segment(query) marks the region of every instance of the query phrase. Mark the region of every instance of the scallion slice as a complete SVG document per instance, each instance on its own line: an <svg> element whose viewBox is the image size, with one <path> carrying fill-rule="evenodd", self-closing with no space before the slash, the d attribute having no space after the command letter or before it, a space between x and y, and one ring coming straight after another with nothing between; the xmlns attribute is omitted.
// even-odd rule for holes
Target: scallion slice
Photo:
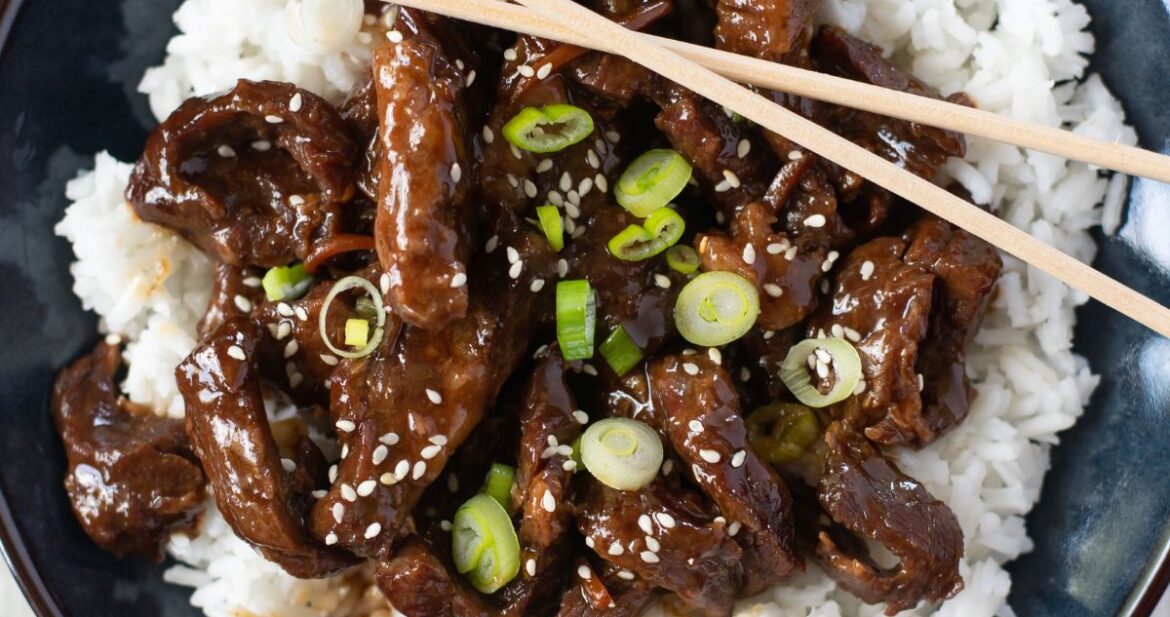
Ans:
<svg viewBox="0 0 1170 617"><path fill-rule="evenodd" d="M604 484L618 490L638 490L651 482L658 472L663 460L663 446L657 433L645 423L625 418L607 418L594 423L583 434L581 442L581 458L584 465L594 477Z"/></svg>
<svg viewBox="0 0 1170 617"><path fill-rule="evenodd" d="M799 342L791 348L782 363L780 375L782 380L795 397L803 404L813 408L823 408L844 400L852 394L862 376L861 361L856 348L846 340L838 338L811 338ZM818 364L824 364L826 377L817 375ZM827 363L822 359L825 353L831 358Z"/></svg>
<svg viewBox="0 0 1170 617"><path fill-rule="evenodd" d="M362 348L368 343L370 327L369 322L364 319L347 319L345 326L345 344L352 347L358 348Z"/></svg>
<svg viewBox="0 0 1170 617"><path fill-rule="evenodd" d="M689 246L683 245L676 245L667 250L666 255L666 260L669 267L676 271L686 275L691 274L698 270L700 263L700 259L696 251Z"/></svg>
<svg viewBox="0 0 1170 617"><path fill-rule="evenodd" d="M619 204L637 217L647 217L656 210L665 206L682 192L692 175L692 168L689 162L678 152L668 149L658 149L648 151L640 156L624 171L615 188L615 198Z"/></svg>
<svg viewBox="0 0 1170 617"><path fill-rule="evenodd" d="M538 108L525 108L502 127L502 133L507 141L518 148L536 153L550 153L562 150L587 138L594 131L594 122L589 113L578 107L567 104L555 104Z"/></svg>
<svg viewBox="0 0 1170 617"><path fill-rule="evenodd" d="M557 336L563 358L569 361L589 359L593 356L594 347L596 312L596 302L594 292L586 279L559 281L556 292L556 310Z"/></svg>
<svg viewBox="0 0 1170 617"><path fill-rule="evenodd" d="M685 230L685 221L678 213L669 208L662 208L649 215L642 226L631 225L611 239L607 247L614 256L625 261L641 261L659 254L678 242Z"/></svg>
<svg viewBox="0 0 1170 617"><path fill-rule="evenodd" d="M711 347L717 347L741 338L755 323L759 314L759 297L755 285L733 272L705 272L692 280L681 290L674 309L675 323L681 335L693 344Z"/></svg>
<svg viewBox="0 0 1170 617"><path fill-rule="evenodd" d="M787 463L798 459L815 444L820 435L821 428L819 420L814 412L806 406L792 403L776 403L755 410L745 418L745 423L753 450L763 459L773 464Z"/></svg>
<svg viewBox="0 0 1170 617"><path fill-rule="evenodd" d="M540 226L551 248L557 252L561 251L564 247L564 236L563 223L560 212L554 205L540 206L536 210Z"/></svg>
<svg viewBox="0 0 1170 617"><path fill-rule="evenodd" d="M495 463L490 467L480 492L493 498L506 510L511 509L511 493L515 478L516 472L515 468L507 465Z"/></svg>
<svg viewBox="0 0 1170 617"><path fill-rule="evenodd" d="M618 326L599 347L600 352L614 372L619 376L623 375L639 363L643 358L642 352L630 337L627 331L622 326Z"/></svg>
<svg viewBox="0 0 1170 617"><path fill-rule="evenodd" d="M312 275L308 273L303 264L296 263L289 266L271 268L265 274L262 280L262 285L269 301L293 300L302 296L310 287L313 281Z"/></svg>
<svg viewBox="0 0 1170 617"><path fill-rule="evenodd" d="M512 522L504 508L491 496L480 494L471 498L458 509L452 521L452 556L457 571L465 576L479 592L490 594L500 589L519 573L520 549L518 538Z"/></svg>
<svg viewBox="0 0 1170 617"><path fill-rule="evenodd" d="M319 335L326 346L335 354L341 357L353 359L363 357L372 353L380 343L384 335L385 313L382 297L377 288L366 279L358 276L347 276L337 281L326 296L320 310L318 321ZM327 328L327 316L333 302L341 293L355 288L360 288L368 293L368 297L373 306L375 314L375 327L373 333L362 347L354 351L345 350L338 347L329 339ZM346 325L346 336L348 344L349 332L349 321Z"/></svg>

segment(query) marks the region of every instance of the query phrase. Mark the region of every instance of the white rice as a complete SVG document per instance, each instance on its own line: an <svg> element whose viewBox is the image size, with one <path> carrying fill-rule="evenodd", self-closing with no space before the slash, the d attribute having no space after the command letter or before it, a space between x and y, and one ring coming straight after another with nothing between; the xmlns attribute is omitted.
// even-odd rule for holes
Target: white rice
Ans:
<svg viewBox="0 0 1170 617"><path fill-rule="evenodd" d="M1075 310L1086 298L1009 257L997 296L969 355L969 371L980 392L967 422L923 452L900 452L899 464L955 510L965 535L964 592L942 605L904 613L972 616L1013 615L1005 601L1012 582L1002 565L1032 548L1022 519L1036 502L1057 434L1077 421L1098 380L1071 350ZM1137 141L1118 104L1097 77L1083 75L1093 45L1084 8L1067 0L825 0L821 17L882 46L897 61L946 94L963 90L982 108L1108 140L1131 144ZM101 330L128 338L129 375L122 386L128 397L172 416L183 413L171 371L194 345L195 325L210 295L208 259L170 232L138 221L122 197L130 168L101 153L94 166L67 187L71 205L57 231L73 243L75 291L85 306L101 316ZM288 80L336 101L353 85L380 33L369 22L360 28L342 10L330 15L323 0L252 0L187 0L174 17L182 33L171 40L164 64L148 71L140 86L160 120L187 97L229 89L238 78ZM1125 177L1109 178L1086 166L1000 144L971 139L967 159L950 161L944 172L1005 219L1087 262L1096 250L1087 230L1101 225L1111 234L1119 225L1127 184ZM213 617L366 615L373 604L345 597L353 588L330 581L299 581L284 574L232 534L212 505L198 538L173 537L167 551L183 564L166 571L166 581L195 588L191 602ZM741 604L740 616L878 616L884 607L862 605L811 564L805 575ZM312 15L328 15L327 28L291 39L288 24L313 26Z"/></svg>

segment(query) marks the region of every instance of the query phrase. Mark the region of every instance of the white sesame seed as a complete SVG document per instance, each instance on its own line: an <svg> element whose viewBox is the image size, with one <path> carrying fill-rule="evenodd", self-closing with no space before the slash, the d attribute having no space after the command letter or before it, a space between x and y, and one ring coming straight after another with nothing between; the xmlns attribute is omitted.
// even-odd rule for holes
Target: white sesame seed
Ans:
<svg viewBox="0 0 1170 617"><path fill-rule="evenodd" d="M779 286L775 284L771 283L766 283L763 287L766 293L770 296L774 298L780 298L783 294L783 289Z"/></svg>
<svg viewBox="0 0 1170 617"><path fill-rule="evenodd" d="M876 267L873 261L867 260L863 262L860 268L860 275L863 281L867 281L871 278L874 273Z"/></svg>
<svg viewBox="0 0 1170 617"><path fill-rule="evenodd" d="M327 494L327 490L315 490L310 493L312 498L319 500L324 498Z"/></svg>
<svg viewBox="0 0 1170 617"><path fill-rule="evenodd" d="M497 248L499 243L499 239L498 235L492 235L488 240L485 245L485 252L490 254Z"/></svg>
<svg viewBox="0 0 1170 617"><path fill-rule="evenodd" d="M326 535L325 539L325 543L327 546L331 546L337 543L339 539L335 533L331 532Z"/></svg>
<svg viewBox="0 0 1170 617"><path fill-rule="evenodd" d="M576 204L570 202L563 204L565 208L567 216L571 219L576 219L581 216L581 212L579 208Z"/></svg>
<svg viewBox="0 0 1170 617"><path fill-rule="evenodd" d="M339 363L339 359L335 356L328 354L320 354L320 360L325 364L329 366L337 366Z"/></svg>
<svg viewBox="0 0 1170 617"><path fill-rule="evenodd" d="M621 142L621 134L614 130L610 130L605 133L606 140L607 139L615 144Z"/></svg>
<svg viewBox="0 0 1170 617"><path fill-rule="evenodd" d="M382 444L375 448L372 454L372 461L374 465L379 465L385 461L389 454L389 450L387 446Z"/></svg>
<svg viewBox="0 0 1170 617"><path fill-rule="evenodd" d="M814 353L819 360L824 363L828 364L832 362L832 355L825 350L820 348L816 348Z"/></svg>
<svg viewBox="0 0 1170 617"><path fill-rule="evenodd" d="M722 365L722 355L719 349L713 347L708 349L708 355L709 359L717 365Z"/></svg>
<svg viewBox="0 0 1170 617"><path fill-rule="evenodd" d="M624 580L633 580L637 577L631 572L623 569L617 572L616 576Z"/></svg>
<svg viewBox="0 0 1170 617"><path fill-rule="evenodd" d="M589 419L588 414L582 410L575 410L571 414L575 421L582 425L588 424Z"/></svg>
<svg viewBox="0 0 1170 617"><path fill-rule="evenodd" d="M386 34L387 39L391 42L396 44L403 42L403 36L401 32L396 30L389 30Z"/></svg>
<svg viewBox="0 0 1170 617"><path fill-rule="evenodd" d="M331 484L336 482L338 474L338 466L335 464L331 465L328 471L328 478Z"/></svg>
<svg viewBox="0 0 1170 617"><path fill-rule="evenodd" d="M227 355L237 360L243 361L246 360L246 355L244 351L240 346L236 345L230 345L227 351Z"/></svg>
<svg viewBox="0 0 1170 617"><path fill-rule="evenodd" d="M593 179L589 178L585 178L579 183L578 190L578 194L583 197L589 193L592 189L594 185Z"/></svg>
<svg viewBox="0 0 1170 617"><path fill-rule="evenodd" d="M482 133L483 141L488 144L494 143L494 138L495 136L493 130L489 126L485 125L483 128Z"/></svg>
<svg viewBox="0 0 1170 617"><path fill-rule="evenodd" d="M542 79L542 80L548 77L551 73L552 67L551 63L546 63L539 68L536 74L537 78Z"/></svg>
<svg viewBox="0 0 1170 617"><path fill-rule="evenodd" d="M364 497L371 495L376 487L376 481L372 480L366 480L358 485L357 490L357 495Z"/></svg>
<svg viewBox="0 0 1170 617"><path fill-rule="evenodd" d="M723 193L729 191L731 188L731 184L724 179L715 185L714 190L717 193Z"/></svg>
<svg viewBox="0 0 1170 617"><path fill-rule="evenodd" d="M556 265L558 276L559 278L563 278L567 275L569 267L567 260L562 258L558 260Z"/></svg>
<svg viewBox="0 0 1170 617"><path fill-rule="evenodd" d="M404 459L399 461L396 465L395 470L395 474L398 479L402 479L406 477L410 472L410 464L408 460Z"/></svg>
<svg viewBox="0 0 1170 617"><path fill-rule="evenodd" d="M699 452L700 457L705 461L712 464L718 463L721 459L721 455L717 451L708 449L701 449Z"/></svg>
<svg viewBox="0 0 1170 617"><path fill-rule="evenodd" d="M296 470L296 465L295 461L286 458L282 458L281 463L282 467L286 472L291 473Z"/></svg>
<svg viewBox="0 0 1170 617"><path fill-rule="evenodd" d="M548 512L555 512L556 508L556 503L555 499L549 490L546 489L540 501L541 507Z"/></svg>
<svg viewBox="0 0 1170 617"><path fill-rule="evenodd" d="M827 259L822 263L821 268L822 272L829 272L832 268L833 262Z"/></svg>
<svg viewBox="0 0 1170 617"><path fill-rule="evenodd" d="M517 60L517 51L513 48L507 48L503 53L504 59L510 62Z"/></svg>
<svg viewBox="0 0 1170 617"><path fill-rule="evenodd" d="M676 523L674 517L667 513L663 512L659 512L654 515L654 519L664 528L669 529L675 527Z"/></svg>
<svg viewBox="0 0 1170 617"><path fill-rule="evenodd" d="M683 364L683 368L685 372L689 375L694 376L699 373L699 368L696 364L687 362Z"/></svg>
<svg viewBox="0 0 1170 617"><path fill-rule="evenodd" d="M664 476L670 475L673 470L674 466L674 461L671 459L666 459L662 465L661 470Z"/></svg>
<svg viewBox="0 0 1170 617"><path fill-rule="evenodd" d="M341 497L347 501L354 502L357 498L357 494L355 490L348 484L342 484L340 487Z"/></svg>
<svg viewBox="0 0 1170 617"><path fill-rule="evenodd" d="M434 404L441 404L443 399L440 393L432 389L427 388L426 391L426 395L429 400Z"/></svg>
<svg viewBox="0 0 1170 617"><path fill-rule="evenodd" d="M509 147L510 151L515 159L519 160L523 158L523 156L520 150L516 145L510 144Z"/></svg>
<svg viewBox="0 0 1170 617"><path fill-rule="evenodd" d="M650 516L643 514L639 516L637 523L639 527L644 533L648 535L653 533L654 528Z"/></svg>
<svg viewBox="0 0 1170 617"><path fill-rule="evenodd" d="M374 522L369 525L366 529L364 535L364 539L371 539L377 536L381 533L382 527L380 523Z"/></svg>
<svg viewBox="0 0 1170 617"><path fill-rule="evenodd" d="M399 478L392 472L385 472L380 477L380 482L385 485L392 485L398 482Z"/></svg>
<svg viewBox="0 0 1170 617"><path fill-rule="evenodd" d="M460 164L456 162L457 163L453 163L450 169L450 177L453 182L458 183L462 177L462 170Z"/></svg>
<svg viewBox="0 0 1170 617"><path fill-rule="evenodd" d="M546 282L542 279L538 278L533 280L530 286L530 292L536 293L542 290Z"/></svg>
<svg viewBox="0 0 1170 617"><path fill-rule="evenodd" d="M923 374L919 373L917 375L917 379L918 391L920 392L924 390L924 378Z"/></svg>
<svg viewBox="0 0 1170 617"><path fill-rule="evenodd" d="M271 149L271 142L264 140L258 140L251 143L251 147L255 150L261 152L267 151Z"/></svg>
<svg viewBox="0 0 1170 617"><path fill-rule="evenodd" d="M445 519L440 522L440 527L442 531L446 532L450 532L452 529L452 523Z"/></svg>
<svg viewBox="0 0 1170 617"><path fill-rule="evenodd" d="M429 460L433 458L439 454L442 450L441 446L436 445L432 444L425 447L419 452L423 459Z"/></svg>
<svg viewBox="0 0 1170 617"><path fill-rule="evenodd" d="M596 169L600 169L601 162L599 157L594 150L588 150L586 156L586 161L592 168Z"/></svg>
<svg viewBox="0 0 1170 617"><path fill-rule="evenodd" d="M525 77L530 78L535 76L535 70L531 66L527 65L521 65L516 68L519 74Z"/></svg>
<svg viewBox="0 0 1170 617"><path fill-rule="evenodd" d="M236 156L235 150L229 146L225 144L226 145L221 145L217 148L217 152L220 157L227 158L231 158Z"/></svg>
<svg viewBox="0 0 1170 617"><path fill-rule="evenodd" d="M335 423L336 428L344 432L351 432L356 429L356 424L350 420L343 419L339 420Z"/></svg>
<svg viewBox="0 0 1170 617"><path fill-rule="evenodd" d="M296 354L299 349L299 345L296 339L291 339L286 345L284 349L283 354L284 358L286 359L290 358Z"/></svg>
<svg viewBox="0 0 1170 617"><path fill-rule="evenodd" d="M855 330L848 327L844 327L843 332L846 338L851 341L856 343L860 341L861 337L859 333Z"/></svg>
<svg viewBox="0 0 1170 617"><path fill-rule="evenodd" d="M656 553L649 551L642 551L640 554L640 558L647 563L654 564L659 563L660 559Z"/></svg>
<svg viewBox="0 0 1170 617"><path fill-rule="evenodd" d="M384 444L391 446L395 445L401 440L398 434L394 432L388 432L379 437L379 441Z"/></svg>
<svg viewBox="0 0 1170 617"><path fill-rule="evenodd" d="M505 176L511 188L515 188L519 186L519 181L515 175L509 173Z"/></svg>
<svg viewBox="0 0 1170 617"><path fill-rule="evenodd" d="M300 385L303 381L303 375L299 373L294 373L289 376L289 385L291 388L295 388Z"/></svg>
<svg viewBox="0 0 1170 617"><path fill-rule="evenodd" d="M582 371L587 374L593 376L597 376L598 372L596 368L591 364L586 363L582 365Z"/></svg>
<svg viewBox="0 0 1170 617"><path fill-rule="evenodd" d="M659 287L665 289L669 289L671 286L671 280L668 276L661 274L655 274L654 277L655 284Z"/></svg>
<svg viewBox="0 0 1170 617"><path fill-rule="evenodd" d="M756 259L756 251L754 245L748 244L744 247L742 256L744 261L749 265L755 264Z"/></svg>
<svg viewBox="0 0 1170 617"><path fill-rule="evenodd" d="M283 119L279 116L273 115L267 115L265 118L266 122L273 124L278 124L283 123Z"/></svg>
<svg viewBox="0 0 1170 617"><path fill-rule="evenodd" d="M566 459L562 464L562 469L568 472L572 472L576 470L577 466L576 462L571 459Z"/></svg>
<svg viewBox="0 0 1170 617"><path fill-rule="evenodd" d="M447 487L450 493L454 494L458 492L459 488L459 480L457 475L453 472L448 474L447 479Z"/></svg>
<svg viewBox="0 0 1170 617"><path fill-rule="evenodd" d="M308 315L307 311L304 307L298 306L293 309L296 317L302 321L308 321Z"/></svg>
<svg viewBox="0 0 1170 617"><path fill-rule="evenodd" d="M733 171L728 169L724 169L722 173L726 181L727 181L731 188L739 188L742 184L739 178Z"/></svg>
<svg viewBox="0 0 1170 617"><path fill-rule="evenodd" d="M828 222L825 216L821 214L815 214L808 217L804 220L804 225L811 228L821 228Z"/></svg>
<svg viewBox="0 0 1170 617"><path fill-rule="evenodd" d="M779 243L769 243L766 248L766 252L771 255L776 255L782 253L785 249L783 245Z"/></svg>
<svg viewBox="0 0 1170 617"><path fill-rule="evenodd" d="M737 146L737 154L738 158L742 159L746 157L750 152L752 143L747 139L741 139Z"/></svg>
<svg viewBox="0 0 1170 617"><path fill-rule="evenodd" d="M242 280L242 284L250 288L259 288L262 284L262 279L258 277L247 277Z"/></svg>
<svg viewBox="0 0 1170 617"><path fill-rule="evenodd" d="M475 81L478 73L474 70L472 70L467 74L465 83L466 87L470 87Z"/></svg>
<svg viewBox="0 0 1170 617"><path fill-rule="evenodd" d="M613 542L607 550L607 553L612 556L618 556L623 554L625 549L624 549L623 545L617 542Z"/></svg>
<svg viewBox="0 0 1170 617"><path fill-rule="evenodd" d="M536 564L535 559L529 557L525 564L525 570L528 576L531 577L535 576L536 572Z"/></svg>
<svg viewBox="0 0 1170 617"><path fill-rule="evenodd" d="M746 450L738 450L733 456L731 462L733 468L738 468L742 467L746 459Z"/></svg>
<svg viewBox="0 0 1170 617"><path fill-rule="evenodd" d="M588 566L584 565L580 565L577 570L577 574L581 579L588 580L592 579L592 571Z"/></svg>
<svg viewBox="0 0 1170 617"><path fill-rule="evenodd" d="M751 379L751 374L750 370L745 367L741 367L739 373L740 380L743 382L747 382Z"/></svg>
<svg viewBox="0 0 1170 617"><path fill-rule="evenodd" d="M442 446L446 445L448 443L448 439L446 435L441 434L437 434L428 438L429 442L435 445Z"/></svg>
<svg viewBox="0 0 1170 617"><path fill-rule="evenodd" d="M547 446L554 447L559 445L559 439L554 435L548 435L546 439Z"/></svg>
<svg viewBox="0 0 1170 617"><path fill-rule="evenodd" d="M658 540L650 536L646 536L644 539L645 544L650 551L657 553L661 550L661 546Z"/></svg>
<svg viewBox="0 0 1170 617"><path fill-rule="evenodd" d="M426 465L425 461L419 461L414 464L411 476L413 480L417 480L421 478L426 472Z"/></svg>
<svg viewBox="0 0 1170 617"><path fill-rule="evenodd" d="M696 419L694 419L688 422L688 427L691 433L700 433L704 432L705 428L701 422Z"/></svg>
<svg viewBox="0 0 1170 617"><path fill-rule="evenodd" d="M289 110L294 113L299 112L302 107L303 102L301 93L298 92L293 95L290 100L288 106Z"/></svg>
<svg viewBox="0 0 1170 617"><path fill-rule="evenodd" d="M599 173L594 177L594 182L599 191L603 193L608 192L608 182L606 178L603 174Z"/></svg>
<svg viewBox="0 0 1170 617"><path fill-rule="evenodd" d="M865 392L866 388L867 388L867 384L865 380L859 380L853 391L853 395L859 395Z"/></svg>
<svg viewBox="0 0 1170 617"><path fill-rule="evenodd" d="M525 195L529 198L535 198L538 191L536 186L530 179L526 179L523 181L524 191Z"/></svg>
<svg viewBox="0 0 1170 617"><path fill-rule="evenodd" d="M792 246L786 250L784 256L787 261L792 261L797 254L798 250L798 247Z"/></svg>
<svg viewBox="0 0 1170 617"><path fill-rule="evenodd" d="M552 168L554 164L551 159L546 158L541 160L536 167L535 170L538 173L544 173L548 171Z"/></svg>
<svg viewBox="0 0 1170 617"><path fill-rule="evenodd" d="M799 160L803 158L803 152L798 150L794 150L788 154L789 160L795 161Z"/></svg>
<svg viewBox="0 0 1170 617"><path fill-rule="evenodd" d="M382 293L385 294L389 293L391 286L391 279L388 273L382 273L379 278L379 286Z"/></svg>
<svg viewBox="0 0 1170 617"><path fill-rule="evenodd" d="M816 373L819 378L823 380L828 378L829 374L828 365L824 362L818 359L816 363Z"/></svg>
<svg viewBox="0 0 1170 617"><path fill-rule="evenodd" d="M735 537L738 533L742 527L741 523L737 521L732 521L728 526L728 535L731 537Z"/></svg>
<svg viewBox="0 0 1170 617"><path fill-rule="evenodd" d="M509 270L509 276L513 279L517 279L520 275L522 271L523 266L523 262L518 261L518 262L513 263Z"/></svg>
<svg viewBox="0 0 1170 617"><path fill-rule="evenodd" d="M572 177L568 171L564 171L559 180L559 187L562 191L566 192L573 189L573 182Z"/></svg>

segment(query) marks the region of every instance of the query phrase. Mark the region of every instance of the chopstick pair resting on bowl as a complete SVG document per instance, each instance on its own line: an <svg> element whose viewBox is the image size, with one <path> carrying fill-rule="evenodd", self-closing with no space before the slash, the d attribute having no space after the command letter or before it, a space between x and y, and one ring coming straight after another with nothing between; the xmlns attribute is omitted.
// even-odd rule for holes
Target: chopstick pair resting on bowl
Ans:
<svg viewBox="0 0 1170 617"><path fill-rule="evenodd" d="M853 172L965 230L1170 339L1170 310L1097 270L924 179L732 81L743 81L855 108L1034 149L1125 173L1170 183L1170 157L1131 147L1092 139L1055 128L1040 126L975 109L765 61L635 32L605 18L570 0L517 0L523 7L496 0L395 0L398 4L620 55L655 72Z"/></svg>

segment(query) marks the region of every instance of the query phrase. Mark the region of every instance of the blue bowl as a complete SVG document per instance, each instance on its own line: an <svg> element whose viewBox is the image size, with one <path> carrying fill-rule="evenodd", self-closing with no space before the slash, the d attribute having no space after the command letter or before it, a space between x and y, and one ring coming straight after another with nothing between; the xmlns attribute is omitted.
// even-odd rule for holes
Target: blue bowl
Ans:
<svg viewBox="0 0 1170 617"><path fill-rule="evenodd" d="M63 185L104 148L123 161L136 159L152 121L143 98L134 92L142 71L162 58L177 0L126 0L110 2L0 0L0 338L0 538L7 558L36 611L42 616L195 616L187 590L162 583L158 566L142 560L117 560L98 549L76 524L61 488L65 462L47 410L51 384L57 370L92 346L96 338L95 318L82 310L70 290L69 247L51 231L64 209ZM1083 420L1062 437L1039 504L1027 521L1037 549L1010 566L1014 579L1011 603L1019 616L1147 616L1170 579L1167 515L1170 510L1170 433L1166 422L1170 401L1170 343L1100 305L1091 303L1081 311L1076 345L1103 381ZM1170 18L1160 0L1082 0L1092 12L1099 49L1093 65L1123 102L1145 146L1161 148L1170 136L1170 108L1164 102L1170 87ZM1132 187L1126 226L1117 237L1100 237L1098 268L1169 305L1170 188L1140 180Z"/></svg>

